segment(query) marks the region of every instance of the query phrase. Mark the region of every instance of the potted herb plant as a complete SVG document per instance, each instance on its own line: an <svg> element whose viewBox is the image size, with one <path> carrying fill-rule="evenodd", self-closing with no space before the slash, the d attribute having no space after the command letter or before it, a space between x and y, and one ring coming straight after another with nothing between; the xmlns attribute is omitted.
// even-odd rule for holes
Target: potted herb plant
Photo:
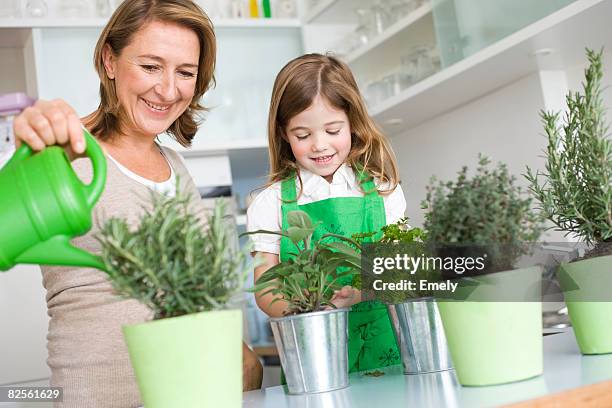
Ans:
<svg viewBox="0 0 612 408"><path fill-rule="evenodd" d="M541 115L548 141L545 171L534 173L529 167L526 176L531 184L531 190L541 204L543 212L556 228L585 242L589 249L583 257L560 267L559 280L580 350L584 354L612 353L612 299L610 292L612 281L612 141L608 133L601 91L602 69L602 53L586 49L589 65L585 70L585 79L582 92L570 92L566 98L568 109L560 125L559 113L542 112Z"/></svg>
<svg viewBox="0 0 612 408"><path fill-rule="evenodd" d="M337 234L326 234L313 242L312 237L317 225L313 224L307 213L300 211L290 211L288 215L288 229L281 232L258 230L246 234L268 233L288 237L295 247L296 256L278 264L264 272L250 291L275 295L275 301L282 300L288 305L285 317L271 318L270 322L287 384L289 393L294 394L316 393L348 387L348 352L347 345L348 325L348 309L337 309L331 301L335 291L341 289L340 281L348 276L355 276L361 270L359 244L353 240Z"/></svg>
<svg viewBox="0 0 612 408"><path fill-rule="evenodd" d="M523 197L523 193L503 163L490 170L488 158L480 156L479 165L473 177L469 177L467 166L459 172L457 180L444 183L432 179L423 205L427 212L424 225L435 256L445 260L442 272L448 276L473 276L462 281L469 284L447 298L437 300L450 351L459 382L463 385L476 386L510 382L541 375L543 367L542 330L542 307L539 299L541 284L541 271L539 267L515 268L516 260L530 249L524 243L536 241L542 232L541 219L531 208L531 198ZM461 263L463 269L467 263L466 259L472 259L473 273L458 268ZM466 299L461 300L461 292L470 294Z"/></svg>
<svg viewBox="0 0 612 408"><path fill-rule="evenodd" d="M102 227L97 238L102 246L102 258L115 291L122 297L136 299L151 309L154 315L153 321L123 327L124 334L144 405L148 408L219 406L228 407L240 407L242 403L242 318L241 310L228 308L229 298L242 290L247 268L245 264L246 254L238 250L224 220L224 206L219 202L206 223L191 209L189 195L177 189L175 197L152 194L151 208L142 215L139 226L133 231L123 219L110 219Z"/></svg>
<svg viewBox="0 0 612 408"><path fill-rule="evenodd" d="M384 282L398 284L404 283L412 286L403 286L401 290L384 290L376 293L376 298L388 304L387 308L402 360L404 374L418 374L448 370L452 368L452 362L440 316L434 297L434 291L426 284L440 281L438 270L418 266L412 271L389 269L378 276ZM364 252L367 259L373 256L385 258L394 257L399 254L408 256L414 259L422 258L429 253L425 245L426 235L423 229L409 226L407 217L381 228L382 238L376 243L364 245ZM367 284L372 285L366 274ZM366 286L364 281L361 286Z"/></svg>

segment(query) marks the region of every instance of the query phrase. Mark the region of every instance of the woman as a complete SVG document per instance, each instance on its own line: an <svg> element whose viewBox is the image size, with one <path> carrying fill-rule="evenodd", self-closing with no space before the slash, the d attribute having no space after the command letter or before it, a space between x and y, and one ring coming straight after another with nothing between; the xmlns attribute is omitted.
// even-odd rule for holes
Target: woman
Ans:
<svg viewBox="0 0 612 408"><path fill-rule="evenodd" d="M94 236L105 218L121 216L134 225L142 211L142 197L148 196L148 189L166 192L174 191L175 174L198 203L198 193L179 155L170 149L160 147L155 141L158 134L167 132L184 146L189 146L197 130L196 113L204 109L199 103L200 98L214 82L216 44L212 24L202 10L190 0L126 0L118 8L101 34L95 50L94 61L100 80L100 106L80 121L73 109L63 101L39 101L14 120L14 131L18 142L25 142L37 151L54 144L64 145L72 158L83 154L85 146L81 128L82 124L97 138L108 158L107 185L94 211L95 226L89 233L74 240L73 244L92 252L99 252L100 248ZM49 364L52 372L51 385L64 387L64 407L131 407L141 405L137 387L121 332L122 325L145 321L151 317L148 309L134 300L119 300L113 294L111 285L103 272L85 268L43 267L43 283L47 291L48 313L50 317L48 340ZM261 365L252 351L244 345L244 389L258 388L261 383ZM86 181L92 175L89 160L76 160L73 165L78 174Z"/></svg>

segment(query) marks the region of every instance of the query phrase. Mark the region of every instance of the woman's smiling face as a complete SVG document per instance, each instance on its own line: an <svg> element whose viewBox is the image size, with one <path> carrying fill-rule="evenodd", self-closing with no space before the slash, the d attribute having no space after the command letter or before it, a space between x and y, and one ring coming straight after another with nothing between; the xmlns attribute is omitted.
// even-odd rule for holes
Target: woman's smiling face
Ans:
<svg viewBox="0 0 612 408"><path fill-rule="evenodd" d="M294 156L299 165L313 173L321 176L331 183L335 172L346 160L351 149L351 130L348 118L345 112L332 106L325 98L318 94L308 108L293 117L289 121L285 131Z"/></svg>
<svg viewBox="0 0 612 408"><path fill-rule="evenodd" d="M118 100L129 122L123 125L129 133L149 137L154 137L166 131L177 118L187 109L195 93L200 47L199 39L194 31L174 23L151 21L134 34L130 42L121 52L119 56L113 56L109 46L104 49L104 62L108 77L114 79Z"/></svg>

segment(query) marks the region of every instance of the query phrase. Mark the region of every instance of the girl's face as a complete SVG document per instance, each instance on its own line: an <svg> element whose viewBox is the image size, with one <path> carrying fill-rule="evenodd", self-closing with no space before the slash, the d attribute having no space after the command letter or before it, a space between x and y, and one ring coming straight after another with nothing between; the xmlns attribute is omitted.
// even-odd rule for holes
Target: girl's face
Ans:
<svg viewBox="0 0 612 408"><path fill-rule="evenodd" d="M335 171L345 162L351 149L351 130L348 118L344 111L334 108L322 95L317 95L309 107L290 119L286 129L287 139L298 164L313 173L321 176L331 183Z"/></svg>
<svg viewBox="0 0 612 408"><path fill-rule="evenodd" d="M104 52L104 61L107 75L115 81L117 96L133 127L127 130L132 134L149 137L154 137L167 130L174 121L187 109L194 95L198 68L200 45L196 33L189 29L176 24L156 21L152 21L135 33L130 43L123 49L118 57L113 56L108 45Z"/></svg>

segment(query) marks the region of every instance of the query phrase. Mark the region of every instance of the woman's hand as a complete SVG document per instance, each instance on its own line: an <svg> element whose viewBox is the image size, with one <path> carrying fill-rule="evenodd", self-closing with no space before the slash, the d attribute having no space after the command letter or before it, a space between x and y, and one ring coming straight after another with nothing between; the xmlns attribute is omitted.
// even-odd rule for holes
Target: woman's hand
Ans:
<svg viewBox="0 0 612 408"><path fill-rule="evenodd" d="M350 307L355 304L361 302L361 291L350 286L344 286L339 290L335 291L331 301L337 308L346 308Z"/></svg>
<svg viewBox="0 0 612 408"><path fill-rule="evenodd" d="M243 391L248 391L261 388L263 376L263 368L256 353L253 351L243 342Z"/></svg>
<svg viewBox="0 0 612 408"><path fill-rule="evenodd" d="M43 150L46 146L57 145L64 147L71 160L83 154L86 147L81 123L74 109L63 100L57 99L50 101L39 100L32 106L27 108L13 120L13 125L16 147L19 147L22 142L27 144L35 151Z"/></svg>

